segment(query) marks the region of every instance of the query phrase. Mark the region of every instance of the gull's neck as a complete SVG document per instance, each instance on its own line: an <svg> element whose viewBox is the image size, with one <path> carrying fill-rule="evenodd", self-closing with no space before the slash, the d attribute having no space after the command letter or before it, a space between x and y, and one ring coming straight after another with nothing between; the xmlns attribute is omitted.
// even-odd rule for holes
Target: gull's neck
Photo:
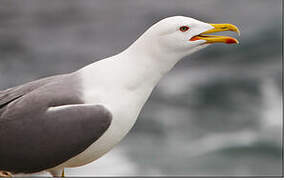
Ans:
<svg viewBox="0 0 286 180"><path fill-rule="evenodd" d="M135 79L133 80L137 79L136 85L140 86L140 83L143 87L144 85L155 86L164 75L170 71L173 67L179 60L179 58L172 56L172 55L156 53L157 50L155 46L151 51L145 51L143 50L151 47L141 48L139 48L141 44L137 44L135 43L130 47L126 50L124 51L120 54L118 56L122 64L129 66L129 70L132 75Z"/></svg>
<svg viewBox="0 0 286 180"><path fill-rule="evenodd" d="M141 37L128 48L122 52L114 56L96 62L82 69L90 71L90 78L95 81L101 81L100 83L108 87L113 88L125 88L134 91L147 90L147 94L151 92L156 85L163 76L172 69L172 67L182 58L170 53L164 53L160 52L160 48L156 47L152 42L148 43L148 37L145 37L143 41Z"/></svg>

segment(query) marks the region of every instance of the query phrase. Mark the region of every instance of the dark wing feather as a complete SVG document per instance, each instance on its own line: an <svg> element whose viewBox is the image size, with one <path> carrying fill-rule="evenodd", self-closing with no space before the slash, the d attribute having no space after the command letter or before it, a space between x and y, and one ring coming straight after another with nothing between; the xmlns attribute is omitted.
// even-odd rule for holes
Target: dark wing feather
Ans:
<svg viewBox="0 0 286 180"><path fill-rule="evenodd" d="M6 90L2 91L0 91L0 109L2 108L11 102L28 93L42 86L47 84L55 79L62 79L69 75L56 75L58 76L54 76L45 78L27 83L16 87L10 88Z"/></svg>
<svg viewBox="0 0 286 180"><path fill-rule="evenodd" d="M102 135L110 125L112 119L111 114L105 107L98 105L85 105L81 100L79 81L77 76L72 76L67 76L54 79L22 95L5 96L0 103L3 105L8 102L10 102L1 109L5 109L0 116L0 169L10 171L16 173L31 173L40 171L54 167L64 162L82 152ZM57 107L52 110L48 110L51 107ZM64 108L56 108L61 106Z"/></svg>

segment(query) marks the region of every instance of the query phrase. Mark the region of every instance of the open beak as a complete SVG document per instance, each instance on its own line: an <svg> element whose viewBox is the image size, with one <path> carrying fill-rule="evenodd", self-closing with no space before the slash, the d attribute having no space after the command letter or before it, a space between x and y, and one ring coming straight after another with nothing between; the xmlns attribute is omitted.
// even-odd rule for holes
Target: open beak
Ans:
<svg viewBox="0 0 286 180"><path fill-rule="evenodd" d="M229 24L209 24L214 27L213 29L206 31L202 33L191 38L190 41L203 40L205 40L207 44L208 43L220 43L233 44L237 44L240 42L236 39L228 36L207 35L206 34L219 32L226 31L232 31L238 33L238 35L240 35L240 31L239 30L235 25Z"/></svg>

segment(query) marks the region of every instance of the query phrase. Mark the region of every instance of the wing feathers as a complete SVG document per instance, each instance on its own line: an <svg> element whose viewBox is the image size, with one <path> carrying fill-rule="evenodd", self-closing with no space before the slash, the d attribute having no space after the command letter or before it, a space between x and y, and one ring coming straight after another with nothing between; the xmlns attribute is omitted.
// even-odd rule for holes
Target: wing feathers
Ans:
<svg viewBox="0 0 286 180"><path fill-rule="evenodd" d="M54 167L77 155L83 151L100 137L101 137L110 125L112 119L111 114L106 108L100 105L84 105L81 99L81 90L79 75L69 75L50 78L34 82L4 91L0 91L0 169L16 173L31 173L40 171Z"/></svg>

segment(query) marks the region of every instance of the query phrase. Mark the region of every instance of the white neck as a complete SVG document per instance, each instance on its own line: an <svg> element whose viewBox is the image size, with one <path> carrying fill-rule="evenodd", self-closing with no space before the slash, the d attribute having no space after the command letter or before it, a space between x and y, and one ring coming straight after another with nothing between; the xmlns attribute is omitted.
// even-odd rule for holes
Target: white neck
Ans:
<svg viewBox="0 0 286 180"><path fill-rule="evenodd" d="M119 54L100 61L98 61L83 68L82 70L90 72L89 78L95 83L103 85L107 88L114 88L118 91L118 88L124 88L142 94L144 90L144 95L148 96L159 81L166 73L170 71L175 64L182 58L173 54L159 53L157 48L154 46L150 48L146 42L142 42L140 38L135 42L128 48Z"/></svg>
<svg viewBox="0 0 286 180"><path fill-rule="evenodd" d="M153 89L162 77L173 68L173 67L179 60L179 58L175 58L167 55L163 55L159 56L151 52L148 53L137 50L137 44L133 44L132 46L120 54L118 56L121 62L120 66L124 66L128 67L127 73L129 77L128 76L129 81L126 85L129 87L140 88L148 86Z"/></svg>

